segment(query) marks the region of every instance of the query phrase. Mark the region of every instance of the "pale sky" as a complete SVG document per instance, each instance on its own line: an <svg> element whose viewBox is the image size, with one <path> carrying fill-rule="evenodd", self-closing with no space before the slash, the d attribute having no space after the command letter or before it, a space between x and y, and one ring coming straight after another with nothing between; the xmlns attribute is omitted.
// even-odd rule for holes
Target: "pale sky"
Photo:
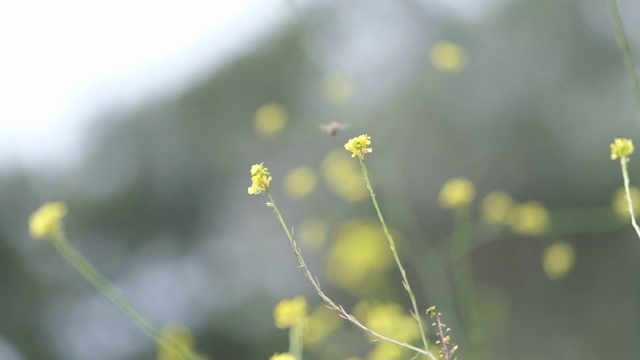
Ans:
<svg viewBox="0 0 640 360"><path fill-rule="evenodd" d="M0 7L0 166L18 164L37 166L42 163L67 163L75 161L73 154L79 150L83 124L101 110L114 106L130 106L152 97L182 90L204 70L210 70L220 65L266 33L273 33L290 15L290 9L280 0L183 0L179 1L123 0L64 0L50 1L36 0L32 1L5 1Z"/></svg>

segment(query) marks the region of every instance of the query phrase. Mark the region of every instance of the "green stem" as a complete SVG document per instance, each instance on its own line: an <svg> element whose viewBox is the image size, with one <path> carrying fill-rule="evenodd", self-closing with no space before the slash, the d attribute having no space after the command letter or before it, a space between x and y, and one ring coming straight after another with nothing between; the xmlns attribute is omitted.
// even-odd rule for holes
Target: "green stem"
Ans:
<svg viewBox="0 0 640 360"><path fill-rule="evenodd" d="M480 351L483 341L482 329L480 327L480 323L477 300L477 293L474 282L470 261L465 255L469 253L471 248L470 224L471 224L469 209L465 208L456 209L455 214L454 230L452 242L452 259L455 283L456 286L460 309L467 326L467 336L469 344L469 350L471 354L471 358L480 358Z"/></svg>
<svg viewBox="0 0 640 360"><path fill-rule="evenodd" d="M371 198L384 232L388 240L391 251L401 274L403 280L402 282L410 298L413 309L413 315L417 323L420 330L420 333L424 348L428 352L430 345L425 333L417 303L416 298L411 288L404 268L401 262L396 249L395 243L383 217L380 209L368 175L368 171L362 156L359 156L361 166L365 182Z"/></svg>
<svg viewBox="0 0 640 360"><path fill-rule="evenodd" d="M291 327L289 333L289 353L293 355L296 360L303 360L303 322L299 322Z"/></svg>
<svg viewBox="0 0 640 360"><path fill-rule="evenodd" d="M631 217L631 221L634 228L639 238L640 238L640 228L637 223L634 212L632 200L630 193L630 181L628 173L627 165L629 158L623 155L620 159L621 168L624 182L624 186L627 203L628 209Z"/></svg>
<svg viewBox="0 0 640 360"><path fill-rule="evenodd" d="M348 321L377 338L426 356L432 360L439 360L432 353L427 350L421 349L406 343L401 342L385 336L370 329L363 324L356 318L345 310L342 306L337 304L323 292L318 280L311 273L302 256L300 247L293 237L275 203L271 194L268 190L267 193L269 200L268 206L274 210L275 215L279 221L285 232L291 245L292 250L297 258L301 269L304 274L314 287L318 294L330 309L337 311L342 318Z"/></svg>
<svg viewBox="0 0 640 360"><path fill-rule="evenodd" d="M616 0L609 0L609 5L611 14L616 27L616 42L622 55L626 68L630 75L633 89L634 91L636 104L640 112L640 80L637 69L632 56L627 37L622 20L620 16Z"/></svg>
<svg viewBox="0 0 640 360"><path fill-rule="evenodd" d="M170 349L180 356L184 360L197 360L198 358L190 352L162 334L163 333L150 323L107 279L93 267L89 261L73 248L64 234L60 234L53 239L54 245L64 258L91 284L96 288L105 296L126 316L151 337L160 344Z"/></svg>

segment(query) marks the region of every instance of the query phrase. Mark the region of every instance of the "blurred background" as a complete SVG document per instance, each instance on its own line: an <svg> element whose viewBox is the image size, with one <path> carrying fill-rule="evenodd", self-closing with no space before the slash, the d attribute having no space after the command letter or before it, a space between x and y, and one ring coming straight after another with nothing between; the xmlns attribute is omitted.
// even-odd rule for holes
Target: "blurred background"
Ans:
<svg viewBox="0 0 640 360"><path fill-rule="evenodd" d="M640 243L629 223L619 192L622 181L618 162L610 161L608 146L615 137L637 138L638 117L628 76L615 42L615 29L605 1L442 0L246 1L225 2L41 2L7 5L0 16L1 38L6 51L1 61L0 158L0 360L59 359L70 360L155 359L156 345L72 269L49 243L29 239L26 219L43 201L64 200L70 208L65 224L71 242L157 325L180 324L192 330L198 351L215 360L265 359L288 348L288 334L273 325L273 307L279 300L303 294L308 300L313 322L306 339L305 359L408 359L412 356L372 342L359 330L327 311L300 270L265 195L248 195L251 165L264 162L273 175L271 190L289 226L294 227L307 262L327 294L366 322L386 316L402 325L410 306L355 160L342 148L348 138L369 133L374 151L366 160L381 208L394 233L421 310L435 304L450 327L461 359L514 359L518 360L635 358L640 351L640 281ZM457 223L440 190L446 182L460 176L474 183L467 219ZM640 2L619 0L632 49L640 49ZM462 296L454 277L457 266L467 266L472 270L473 300ZM461 226L471 233L470 251L452 255L451 244ZM333 120L351 125L332 137L319 128ZM629 166L632 182L640 183L640 172L633 157ZM476 309L475 341L465 307Z"/></svg>

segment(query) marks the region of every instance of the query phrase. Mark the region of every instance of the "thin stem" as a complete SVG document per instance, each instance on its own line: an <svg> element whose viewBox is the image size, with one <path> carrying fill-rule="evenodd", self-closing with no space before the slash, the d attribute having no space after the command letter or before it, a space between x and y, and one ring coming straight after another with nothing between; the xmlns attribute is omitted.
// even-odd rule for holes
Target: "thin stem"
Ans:
<svg viewBox="0 0 640 360"><path fill-rule="evenodd" d="M621 53L631 80L637 107L640 112L640 80L637 69L632 56L627 37L622 20L620 16L616 0L609 0L609 5L611 14L616 27L616 42Z"/></svg>
<svg viewBox="0 0 640 360"><path fill-rule="evenodd" d="M104 295L126 316L151 337L160 344L170 349L180 356L184 360L196 360L200 359L167 337L146 319L143 314L139 311L100 273L71 245L63 233L53 239L53 243L61 254L84 278Z"/></svg>
<svg viewBox="0 0 640 360"><path fill-rule="evenodd" d="M640 238L640 228L637 223L634 212L632 199L630 193L630 181L628 173L627 165L629 158L625 156L620 158L621 169L624 181L624 186L628 209L631 217L631 221L634 228L639 238Z"/></svg>
<svg viewBox="0 0 640 360"><path fill-rule="evenodd" d="M413 308L413 315L419 327L424 348L428 351L430 345L425 333L417 303L416 298L411 288L404 268L401 262L396 249L395 243L391 234L388 229L376 199L376 195L373 191L370 180L368 175L368 171L362 156L359 157L364 178L367 188L369 191L380 222L387 238L394 258L399 269L403 280L402 282L411 300Z"/></svg>
<svg viewBox="0 0 640 360"><path fill-rule="evenodd" d="M359 320L345 310L342 306L337 304L324 293L317 278L312 275L302 256L300 247L293 237L276 205L270 192L266 191L270 202L269 206L273 209L275 214L283 228L289 240L292 250L297 258L301 269L304 275L305 275L329 309L337 311L341 317L368 333L377 338L411 350L426 356L433 360L438 360L434 355L427 350L421 349L406 343L395 340L378 333L362 324Z"/></svg>
<svg viewBox="0 0 640 360"><path fill-rule="evenodd" d="M480 328L479 314L477 308L477 292L475 286L470 262L468 257L464 257L471 251L470 220L469 208L465 208L455 209L455 215L454 230L452 242L452 251L451 251L455 284L457 289L457 296L459 300L459 305L468 329L467 333L469 344L469 350L474 355L473 358L477 358L482 342L482 332Z"/></svg>
<svg viewBox="0 0 640 360"><path fill-rule="evenodd" d="M290 328L289 335L289 350L288 352L294 356L296 360L303 360L303 341L302 336L303 328L303 324L301 321L296 324Z"/></svg>

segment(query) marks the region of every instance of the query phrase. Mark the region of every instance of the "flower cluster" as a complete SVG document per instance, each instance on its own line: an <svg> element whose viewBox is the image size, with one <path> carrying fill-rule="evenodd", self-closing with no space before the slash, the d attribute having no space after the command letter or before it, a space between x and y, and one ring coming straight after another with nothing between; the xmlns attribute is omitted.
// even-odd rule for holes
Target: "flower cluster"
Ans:
<svg viewBox="0 0 640 360"><path fill-rule="evenodd" d="M34 239L52 239L60 235L61 235L63 227L61 221L67 213L67 205L63 202L50 202L44 204L29 217L29 232Z"/></svg>
<svg viewBox="0 0 640 360"><path fill-rule="evenodd" d="M369 135L364 134L357 137L350 139L344 146L345 149L352 152L352 157L357 156L362 159L366 153L371 153L372 149L368 146L371 144L371 139Z"/></svg>
<svg viewBox="0 0 640 360"><path fill-rule="evenodd" d="M306 299L301 296L297 296L289 300L286 299L279 302L274 308L274 318L275 326L280 329L286 329L298 325L302 325L305 318L306 318L308 310Z"/></svg>
<svg viewBox="0 0 640 360"><path fill-rule="evenodd" d="M262 163L253 165L250 170L251 174L252 185L248 189L248 194L259 194L267 191L269 187L269 184L272 179L269 172L267 168L265 168Z"/></svg>
<svg viewBox="0 0 640 360"><path fill-rule="evenodd" d="M634 153L635 148L631 140L626 138L616 138L612 144L610 144L611 154L611 159L614 160L620 158L624 159Z"/></svg>
<svg viewBox="0 0 640 360"><path fill-rule="evenodd" d="M451 360L455 353L458 349L458 345L453 344L450 337L449 333L451 329L446 326L442 321L442 314L436 310L435 305L427 309L427 314L436 321L431 325L436 327L439 340L436 341L436 345L438 345L442 348L439 352L440 358L446 360Z"/></svg>

